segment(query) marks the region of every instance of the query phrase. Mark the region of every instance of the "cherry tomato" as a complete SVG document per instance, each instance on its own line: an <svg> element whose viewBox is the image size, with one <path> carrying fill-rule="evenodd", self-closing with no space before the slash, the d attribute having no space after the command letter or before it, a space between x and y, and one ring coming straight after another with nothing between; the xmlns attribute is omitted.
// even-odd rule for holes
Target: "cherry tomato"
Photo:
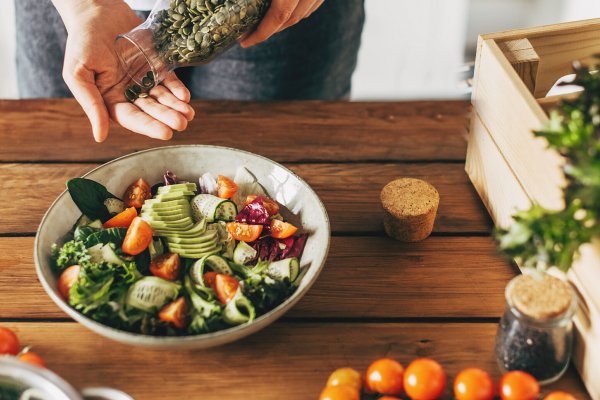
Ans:
<svg viewBox="0 0 600 400"><path fill-rule="evenodd" d="M20 343L18 338L16 334L12 330L8 328L0 327L0 355L10 354L11 355L17 355L20 350Z"/></svg>
<svg viewBox="0 0 600 400"><path fill-rule="evenodd" d="M230 179L224 176L219 175L217 179L217 194L219 198L229 199L233 197L238 190L238 186Z"/></svg>
<svg viewBox="0 0 600 400"><path fill-rule="evenodd" d="M152 229L149 224L140 217L136 217L132 222L128 229L122 245L123 252L132 255L137 255L144 251L149 245L151 243L153 234Z"/></svg>
<svg viewBox="0 0 600 400"><path fill-rule="evenodd" d="M123 196L123 200L126 207L141 208L145 200L152 197L151 193L151 189L148 183L143 179L139 178L136 182L132 183L126 190Z"/></svg>
<svg viewBox="0 0 600 400"><path fill-rule="evenodd" d="M237 279L231 276L222 274L217 274L215 278L215 291L219 300L224 304L233 299L237 292L239 287L239 283Z"/></svg>
<svg viewBox="0 0 600 400"><path fill-rule="evenodd" d="M46 364L42 357L40 356L36 353L31 351L28 351L18 356L19 361L23 361L42 368L46 368Z"/></svg>
<svg viewBox="0 0 600 400"><path fill-rule="evenodd" d="M492 380L487 372L477 368L468 368L461 371L457 376L454 383L454 392L456 400L492 400L494 396L494 386Z"/></svg>
<svg viewBox="0 0 600 400"><path fill-rule="evenodd" d="M252 242L258 239L263 229L263 225L254 225L236 222L230 222L226 225L228 231L235 240L246 242Z"/></svg>
<svg viewBox="0 0 600 400"><path fill-rule="evenodd" d="M319 400L360 400L360 395L359 391L355 388L351 386L345 385L341 385L337 386L329 386L324 389L320 395Z"/></svg>
<svg viewBox="0 0 600 400"><path fill-rule="evenodd" d="M366 387L368 391L384 394L398 395L402 393L403 387L403 377L404 369L402 365L393 359L387 358L383 358L375 361L368 367L365 379L366 379Z"/></svg>
<svg viewBox="0 0 600 400"><path fill-rule="evenodd" d="M58 291L61 296L65 301L69 301L69 294L71 288L77 280L81 269L79 265L74 265L65 269L61 274L57 283Z"/></svg>
<svg viewBox="0 0 600 400"><path fill-rule="evenodd" d="M186 327L187 323L187 315L188 309L186 301L184 297L181 297L176 300L170 303L163 307L159 314L159 320L173 324L176 328L182 329Z"/></svg>
<svg viewBox="0 0 600 400"><path fill-rule="evenodd" d="M215 287L215 282L217 274L218 273L214 272L210 271L211 272L206 272L203 277L205 285L213 289L214 290L216 286Z"/></svg>
<svg viewBox="0 0 600 400"><path fill-rule="evenodd" d="M420 358L413 361L406 369L404 376L404 388L409 397L414 400L433 400L438 398L443 394L446 383L446 376L444 371L440 364L431 359L425 358Z"/></svg>
<svg viewBox="0 0 600 400"><path fill-rule="evenodd" d="M576 400L576 398L570 394L566 392L560 391L555 391L550 393L543 399L546 400Z"/></svg>
<svg viewBox="0 0 600 400"><path fill-rule="evenodd" d="M116 227L125 228L129 227L131 223L137 216L137 212L135 207L130 207L121 212L110 219L103 224L103 228L112 228Z"/></svg>
<svg viewBox="0 0 600 400"><path fill-rule="evenodd" d="M327 382L327 386L334 386L345 385L350 386L360 391L362 384L361 380L361 376L359 372L352 368L339 368L332 373L329 377Z"/></svg>
<svg viewBox="0 0 600 400"><path fill-rule="evenodd" d="M521 371L512 371L505 374L501 379L499 385L499 393L502 400L533 400L537 399L540 393L540 387L536 379L528 373Z"/></svg>
<svg viewBox="0 0 600 400"><path fill-rule="evenodd" d="M275 219L273 219L270 224L271 232L271 236L278 239L283 239L287 238L291 236L296 232L298 228L293 225L292 224Z"/></svg>
<svg viewBox="0 0 600 400"><path fill-rule="evenodd" d="M264 196L261 196L263 205L271 217L272 216L277 215L279 212L279 206L277 202L269 198ZM247 205L253 201L260 196L254 195L248 195L246 199L245 205Z"/></svg>
<svg viewBox="0 0 600 400"><path fill-rule="evenodd" d="M379 397L378 400L401 400L401 399L396 397L390 396L382 396L384 397Z"/></svg>
<svg viewBox="0 0 600 400"><path fill-rule="evenodd" d="M151 273L155 276L162 278L166 280L173 281L177 280L180 274L181 267L180 256L175 253L166 253L157 256L151 261L149 269Z"/></svg>

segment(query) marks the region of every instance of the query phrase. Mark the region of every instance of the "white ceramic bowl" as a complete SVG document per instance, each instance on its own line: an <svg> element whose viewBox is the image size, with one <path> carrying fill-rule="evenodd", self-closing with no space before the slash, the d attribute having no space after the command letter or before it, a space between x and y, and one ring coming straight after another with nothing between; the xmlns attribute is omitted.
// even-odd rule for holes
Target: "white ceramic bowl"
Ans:
<svg viewBox="0 0 600 400"><path fill-rule="evenodd" d="M108 338L128 344L160 348L207 348L227 343L254 333L272 323L297 303L306 293L315 281L324 265L328 253L330 238L330 226L326 211L321 201L308 184L290 170L264 157L247 152L230 148L200 145L162 147L143 151L121 157L94 169L84 176L104 184L110 192L120 196L129 184L142 176L151 184L161 181L165 170L173 171L181 179L196 181L201 174L208 171L215 176L219 174L234 177L237 167L244 166L254 174L270 195L291 212L290 218L309 234L300 262L303 273L297 289L292 296L276 308L250 323L211 333L179 337L162 337L131 333L113 328L94 321L73 309L59 296L57 289L57 279L51 268L50 252L53 243L61 244L61 240L71 228L81 213L73 202L67 191L63 192L53 203L42 220L35 241L34 255L38 277L47 293L58 306L71 317L93 331Z"/></svg>

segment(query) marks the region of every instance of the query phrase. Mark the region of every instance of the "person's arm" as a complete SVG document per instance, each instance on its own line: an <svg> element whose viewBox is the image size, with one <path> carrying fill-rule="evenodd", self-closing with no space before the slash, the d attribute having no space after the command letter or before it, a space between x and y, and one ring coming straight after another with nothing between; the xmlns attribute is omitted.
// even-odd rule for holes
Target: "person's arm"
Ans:
<svg viewBox="0 0 600 400"><path fill-rule="evenodd" d="M265 16L255 31L247 37L241 41L241 46L245 48L253 46L266 40L273 35L298 23L303 19L308 17L322 5L325 0L272 0L271 4Z"/></svg>
<svg viewBox="0 0 600 400"><path fill-rule="evenodd" d="M142 22L123 0L52 0L62 18L68 33L63 70L63 77L67 85L89 118L95 140L102 143L108 135L109 117L124 127L135 132L159 139L171 139L174 130L183 130L194 117L194 111L188 103L190 99L190 92L172 72L163 82L152 89L149 97L136 99L134 103L127 102L124 96L124 90L132 82L120 66L113 47L117 35L129 31Z"/></svg>

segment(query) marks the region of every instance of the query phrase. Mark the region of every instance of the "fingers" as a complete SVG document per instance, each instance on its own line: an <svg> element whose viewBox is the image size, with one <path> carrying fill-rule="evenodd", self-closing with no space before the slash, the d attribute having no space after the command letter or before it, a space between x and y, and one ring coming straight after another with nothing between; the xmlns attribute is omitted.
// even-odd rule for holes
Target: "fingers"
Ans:
<svg viewBox="0 0 600 400"><path fill-rule="evenodd" d="M74 97L83 109L91 123L93 136L97 142L102 142L108 137L109 121L109 116L103 99L95 83L95 73L79 63L72 64L65 60L65 64L63 70L63 78Z"/></svg>
<svg viewBox="0 0 600 400"><path fill-rule="evenodd" d="M309 11L305 17L306 18L310 17L324 2L326 0L317 0L313 6Z"/></svg>
<svg viewBox="0 0 600 400"><path fill-rule="evenodd" d="M180 80L179 80L174 72L170 72L162 82L165 87L170 90L172 94L180 100L184 102L189 103L191 96L190 92Z"/></svg>
<svg viewBox="0 0 600 400"><path fill-rule="evenodd" d="M254 32L239 44L244 48L250 47L264 41L274 34L279 31L282 26L289 20L299 3L299 0L273 0L266 14Z"/></svg>
<svg viewBox="0 0 600 400"><path fill-rule="evenodd" d="M191 121L194 117L195 113L194 109L187 103L179 99L170 91L162 85L158 85L150 90L149 94L161 104L174 110L182 114L187 120L187 121Z"/></svg>
<svg viewBox="0 0 600 400"><path fill-rule="evenodd" d="M127 102L121 102L110 105L110 113L113 120L125 128L137 133L139 133L156 139L167 140L173 136L173 132L171 128L163 123L153 118L149 115L139 109L137 106Z"/></svg>
<svg viewBox="0 0 600 400"><path fill-rule="evenodd" d="M317 1L318 0L306 0L300 2L286 23L282 25L278 32L280 32L296 24L306 17Z"/></svg>
<svg viewBox="0 0 600 400"><path fill-rule="evenodd" d="M161 104L151 97L137 98L134 103L140 110L174 130L180 131L184 130L187 126L188 121L182 114L173 109Z"/></svg>

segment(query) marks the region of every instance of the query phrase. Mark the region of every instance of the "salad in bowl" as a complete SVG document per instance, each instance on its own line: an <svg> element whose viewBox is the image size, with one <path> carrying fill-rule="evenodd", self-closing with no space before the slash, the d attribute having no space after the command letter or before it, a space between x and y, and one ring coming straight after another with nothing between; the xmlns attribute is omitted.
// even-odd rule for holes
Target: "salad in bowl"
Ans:
<svg viewBox="0 0 600 400"><path fill-rule="evenodd" d="M237 150L207 146L176 146L141 152L115 160L114 164L125 163L130 167L121 179L111 174L106 186L99 171L113 164L109 163L84 177L68 180L66 190L51 208L42 222L36 241L36 258L40 279L51 296L70 315L92 329L111 338L130 343L154 346L208 347L234 340L261 328L278 317L296 302L312 283L322 267L328 249L329 226L324 208L312 190L290 171L264 158ZM71 198L70 214L76 214L70 225L49 244L45 229L59 202L65 202ZM165 160L139 168L136 175L134 158L156 160L170 152L179 155L199 156L203 159L181 168L157 171ZM233 162L218 170L222 160L206 168L217 155L229 157ZM320 224L306 219L320 217ZM65 215L60 215L61 225L65 225Z"/></svg>

